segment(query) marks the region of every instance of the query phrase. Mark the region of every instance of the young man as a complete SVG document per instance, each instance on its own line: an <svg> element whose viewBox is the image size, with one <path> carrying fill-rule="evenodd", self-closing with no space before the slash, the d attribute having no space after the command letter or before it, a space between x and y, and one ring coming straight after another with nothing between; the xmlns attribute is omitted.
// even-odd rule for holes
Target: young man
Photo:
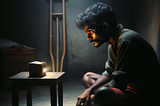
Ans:
<svg viewBox="0 0 160 106"><path fill-rule="evenodd" d="M101 75L96 73L88 72L82 78L83 82L87 89L78 97L77 101L76 106L160 106L157 104L160 100L159 97L160 95L159 90L160 83L159 77L160 73L158 61L154 50L151 46L141 35L136 32L132 30L123 28L122 24L116 24L116 16L114 11L111 6L99 2L86 9L84 13L79 14L76 21L76 25L79 29L83 29L88 35L87 39L96 47L100 46L104 43L108 43L108 59L105 66L105 71Z"/></svg>

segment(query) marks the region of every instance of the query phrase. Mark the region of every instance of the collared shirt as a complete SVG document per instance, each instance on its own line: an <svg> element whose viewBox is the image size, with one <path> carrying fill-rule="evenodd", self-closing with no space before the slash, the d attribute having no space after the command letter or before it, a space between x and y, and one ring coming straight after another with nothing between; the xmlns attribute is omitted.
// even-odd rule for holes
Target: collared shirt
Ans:
<svg viewBox="0 0 160 106"><path fill-rule="evenodd" d="M124 90L126 89L127 85L129 85L140 91L141 91L146 94L155 94L157 91L160 84L159 76L160 74L159 66L157 57L153 48L152 47L145 38L136 32L132 30L128 29L124 29L122 25L120 24L116 27L118 27L118 33L116 37L116 44L114 48L111 44L108 47L108 60L105 65L105 69L107 69L101 74L104 74L112 79L109 83L110 88L111 87L115 87ZM153 87L152 87L154 84L154 88L155 92L152 91Z"/></svg>

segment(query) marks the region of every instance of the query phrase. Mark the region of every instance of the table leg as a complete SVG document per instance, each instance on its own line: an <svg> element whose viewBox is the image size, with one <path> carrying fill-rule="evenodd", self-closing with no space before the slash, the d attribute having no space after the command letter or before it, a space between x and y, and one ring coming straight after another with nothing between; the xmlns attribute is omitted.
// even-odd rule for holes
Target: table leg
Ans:
<svg viewBox="0 0 160 106"><path fill-rule="evenodd" d="M50 86L50 90L51 102L51 106L57 106L57 93L56 84L54 84Z"/></svg>
<svg viewBox="0 0 160 106"><path fill-rule="evenodd" d="M58 85L58 100L59 106L63 106L63 83L61 81Z"/></svg>
<svg viewBox="0 0 160 106"><path fill-rule="evenodd" d="M12 84L12 106L19 106L19 96L18 87L17 87L15 83L15 86L13 81Z"/></svg>
<svg viewBox="0 0 160 106"><path fill-rule="evenodd" d="M27 86L27 106L32 106L32 93L31 86Z"/></svg>

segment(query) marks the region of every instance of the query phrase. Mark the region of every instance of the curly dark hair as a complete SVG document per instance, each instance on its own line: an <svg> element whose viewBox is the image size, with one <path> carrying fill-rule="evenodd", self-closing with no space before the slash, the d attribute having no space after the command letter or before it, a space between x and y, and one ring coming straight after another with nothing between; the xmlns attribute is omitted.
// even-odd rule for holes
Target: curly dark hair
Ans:
<svg viewBox="0 0 160 106"><path fill-rule="evenodd" d="M99 2L97 3L92 5L86 9L84 13L80 13L77 17L76 22L75 20L76 26L80 29L84 29L84 28L86 25L97 24L101 25L103 22L107 22L110 26L116 27L117 25L116 20L116 16L114 11L112 7L108 5L101 2Z"/></svg>

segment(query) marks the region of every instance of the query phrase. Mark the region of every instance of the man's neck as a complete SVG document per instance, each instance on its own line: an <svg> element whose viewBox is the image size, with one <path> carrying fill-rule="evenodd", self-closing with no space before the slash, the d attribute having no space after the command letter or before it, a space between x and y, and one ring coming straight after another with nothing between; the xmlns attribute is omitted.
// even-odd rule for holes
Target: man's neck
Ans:
<svg viewBox="0 0 160 106"><path fill-rule="evenodd" d="M105 43L110 44L114 46L115 46L115 38L112 37L112 36L108 39L110 40Z"/></svg>

